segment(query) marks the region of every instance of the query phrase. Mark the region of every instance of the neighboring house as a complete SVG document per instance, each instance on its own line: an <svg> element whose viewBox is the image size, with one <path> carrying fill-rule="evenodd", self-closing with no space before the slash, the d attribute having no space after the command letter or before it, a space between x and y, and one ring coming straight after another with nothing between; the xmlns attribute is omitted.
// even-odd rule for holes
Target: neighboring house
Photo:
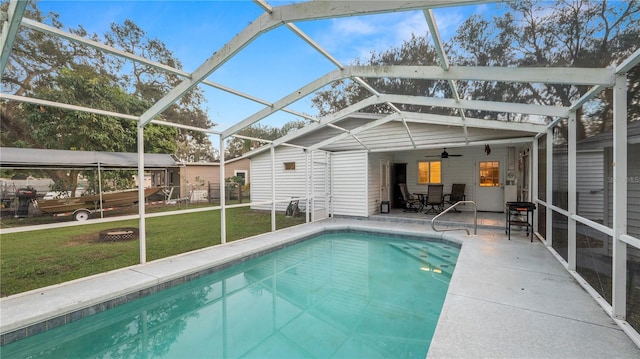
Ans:
<svg viewBox="0 0 640 359"><path fill-rule="evenodd" d="M197 201L218 200L220 197L220 162L209 162L207 163L183 163L179 169L179 173L172 178L171 182L175 192L179 193L179 198L188 198L192 201ZM244 179L243 183L244 187L250 183L250 159L241 157L225 161L225 178L238 177ZM172 195L175 199L176 194Z"/></svg>
<svg viewBox="0 0 640 359"><path fill-rule="evenodd" d="M585 139L577 143L576 154L576 178L577 214L593 221L609 227L613 226L613 139L612 132L608 131ZM628 125L627 136L628 141L627 154L627 179L621 179L627 183L627 189L628 233L640 237L640 122L633 122ZM567 210L567 197L568 170L567 147L558 145L554 150L553 177L553 197L552 203Z"/></svg>
<svg viewBox="0 0 640 359"><path fill-rule="evenodd" d="M613 135L610 131L585 139L577 144L577 180L578 202L578 214L609 227L613 226ZM629 124L627 130L627 179L618 179L627 183L627 189L628 233L635 236L640 236L640 120Z"/></svg>
<svg viewBox="0 0 640 359"><path fill-rule="evenodd" d="M613 227L613 133L609 131L585 139L577 143L576 154L576 176L577 214L592 221L608 226ZM627 233L636 237L640 236L640 121L628 124L627 133L627 177L619 180L627 182ZM583 258L579 263L584 267L593 267L599 262L594 259L593 255L598 252L605 257L611 257L613 250L611 237L578 223L578 237L584 244L584 248L578 247L578 257ZM567 210L568 159L566 146L559 145L554 149L553 178L553 204ZM629 247L628 255L640 258L640 250ZM600 265L599 270L609 271L609 264ZM556 228L563 227L561 223L555 223ZM587 236L590 241L586 241Z"/></svg>

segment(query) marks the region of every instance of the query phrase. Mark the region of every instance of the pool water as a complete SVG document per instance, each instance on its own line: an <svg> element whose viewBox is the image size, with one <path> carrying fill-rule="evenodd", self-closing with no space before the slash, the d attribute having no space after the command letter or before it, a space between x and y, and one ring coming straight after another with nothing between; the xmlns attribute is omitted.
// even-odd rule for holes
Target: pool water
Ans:
<svg viewBox="0 0 640 359"><path fill-rule="evenodd" d="M415 240L359 233L346 232L325 234L269 254L237 264L218 272L4 346L0 350L2 358L266 358L425 358L445 297L460 247L447 242Z"/></svg>

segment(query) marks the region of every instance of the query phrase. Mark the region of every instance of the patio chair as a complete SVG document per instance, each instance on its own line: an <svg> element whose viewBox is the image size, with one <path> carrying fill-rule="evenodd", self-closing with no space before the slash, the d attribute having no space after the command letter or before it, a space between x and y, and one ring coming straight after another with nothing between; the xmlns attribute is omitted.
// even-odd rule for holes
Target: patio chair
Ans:
<svg viewBox="0 0 640 359"><path fill-rule="evenodd" d="M451 193L444 195L444 199L445 203L452 205L460 201L464 201L466 197L464 193L466 184L453 184L452 186ZM461 211L457 210L457 208L453 208L452 212L460 213Z"/></svg>
<svg viewBox="0 0 640 359"><path fill-rule="evenodd" d="M411 211L418 212L422 210L423 204L421 200L417 197L409 193L406 183L399 183L400 190L402 197L402 201L404 204L404 212Z"/></svg>
<svg viewBox="0 0 640 359"><path fill-rule="evenodd" d="M433 212L437 214L442 212L444 206L443 185L428 185L428 191L427 196L424 205L428 207L425 213L426 214Z"/></svg>

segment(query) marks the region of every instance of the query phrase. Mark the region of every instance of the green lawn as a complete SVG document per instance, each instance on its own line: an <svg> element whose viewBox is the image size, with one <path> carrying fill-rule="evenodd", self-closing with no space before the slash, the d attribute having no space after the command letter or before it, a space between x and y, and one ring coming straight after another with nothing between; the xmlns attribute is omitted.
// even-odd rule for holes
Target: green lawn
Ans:
<svg viewBox="0 0 640 359"><path fill-rule="evenodd" d="M5 296L75 279L139 263L139 244L137 240L105 243L98 240L100 230L121 227L138 227L138 220L85 225L74 227L42 230L30 232L7 234L0 235L0 295ZM147 262L173 255L215 245L220 243L220 213L216 211L201 212L152 218L146 219L147 237ZM248 208L227 209L227 241L232 241L267 232L271 230L271 221L270 212L253 211ZM283 228L304 223L304 216L286 219L282 213L277 215L277 228Z"/></svg>

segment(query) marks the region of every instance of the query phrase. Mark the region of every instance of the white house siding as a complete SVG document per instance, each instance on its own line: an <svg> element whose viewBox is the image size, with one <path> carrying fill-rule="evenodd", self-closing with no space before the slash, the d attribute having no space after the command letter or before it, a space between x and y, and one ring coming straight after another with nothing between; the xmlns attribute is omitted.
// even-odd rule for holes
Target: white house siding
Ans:
<svg viewBox="0 0 640 359"><path fill-rule="evenodd" d="M561 207L566 207L566 197L568 189L568 162L567 147L558 146L558 148L554 148L553 152L552 175L552 190L553 194L552 203Z"/></svg>
<svg viewBox="0 0 640 359"><path fill-rule="evenodd" d="M640 144L629 144L627 154L627 161L628 165L627 170L627 233L632 236L640 239ZM610 227L613 227L613 188L611 168L609 166L609 172L605 174L607 185L605 192L605 196L609 190L607 205L608 215L604 224ZM608 160L612 162L611 151L607 151Z"/></svg>
<svg viewBox="0 0 640 359"><path fill-rule="evenodd" d="M368 214L368 208L367 204L368 198L368 154L364 151L357 151L353 152L341 152L333 153L331 159L332 187L333 199L332 203L333 207L333 214L338 215L361 216L366 217Z"/></svg>
<svg viewBox="0 0 640 359"><path fill-rule="evenodd" d="M367 211L369 216L380 212L381 194L381 172L381 160L389 160L390 171L393 164L393 157L391 154L381 153L369 153L368 160L369 163L368 168L368 192ZM390 193L394 193L393 192L390 188ZM391 183L391 178L388 179Z"/></svg>
<svg viewBox="0 0 640 359"><path fill-rule="evenodd" d="M446 150L452 154L462 154L462 157L452 157L442 160L442 183L444 186L444 193L450 193L452 184L455 183L464 183L466 200L474 200L474 161L476 160L477 150L462 148L452 148ZM418 184L417 164L421 161L430 160L438 160L438 158L429 157L427 159L424 155L437 155L441 153L443 149L436 149L436 150L395 153L393 163L407 163L407 186L410 193L426 193L428 189L428 185L424 184ZM473 210L473 206L459 206L458 209L462 211ZM495 148L494 152L502 150Z"/></svg>
<svg viewBox="0 0 640 359"><path fill-rule="evenodd" d="M578 196L577 211L579 215L610 227L612 226L613 190L612 184L609 180L610 176L611 167L607 167L607 163L611 163L611 153L610 148L606 149L577 151L576 170L575 174L577 195ZM560 149L560 153L554 152L554 171L553 175L554 187L554 191L560 191L561 195L567 191L568 178L567 163L567 156L566 151ZM630 162L629 173L631 173L632 160ZM631 159L631 152L628 153ZM608 157L608 161L604 159ZM608 216L604 214L608 212ZM631 206L631 199L629 202Z"/></svg>
<svg viewBox="0 0 640 359"><path fill-rule="evenodd" d="M628 150L627 154L628 158L628 172L627 193L628 202L627 206L628 216L628 233L636 238L640 238L640 144L628 145Z"/></svg>
<svg viewBox="0 0 640 359"><path fill-rule="evenodd" d="M306 184L307 184L306 177L307 159L306 152L299 148L287 147L277 147L275 153L275 194L276 200L289 200L293 197L306 197L307 193ZM270 151L266 151L251 158L251 198L252 202L259 202L270 201L272 198L272 167ZM316 188L324 186L325 173L317 171L314 174L314 185ZM283 164L287 162L295 162L295 170L285 170ZM251 209L258 209L267 210L271 208L271 205L252 205ZM285 210L289 202L283 202L276 205L276 210L281 211ZM323 151L316 151L314 157L326 155ZM304 207L304 200L300 203Z"/></svg>
<svg viewBox="0 0 640 359"><path fill-rule="evenodd" d="M474 200L475 182L475 166L476 156L478 151L472 152L462 151L458 149L449 149L450 153L464 154L464 157L453 157L443 160L442 167L442 179L444 186L444 193L451 193L451 188L453 183L465 183L465 199L472 201ZM473 205L458 205L457 209L461 211L473 211ZM494 154L502 154L504 150L496 148L493 151ZM503 162L503 176L505 165Z"/></svg>
<svg viewBox="0 0 640 359"><path fill-rule="evenodd" d="M576 172L576 182L578 198L578 214L584 217L610 227L612 226L613 191L611 171L612 156L611 147L605 149L577 151ZM634 177L640 175L640 145L630 145L628 151L628 179L628 203L629 233L635 230L635 233L640 234L640 184L632 184ZM553 171L554 191L566 192L568 183L567 156L565 149L554 151L554 166Z"/></svg>
<svg viewBox="0 0 640 359"><path fill-rule="evenodd" d="M640 181L640 144L629 144L627 154L627 185L627 233L632 236L640 239ZM603 198L600 206L604 217L603 224L608 227L613 227L613 167L607 164L612 163L612 148L608 147L603 152L603 160L606 164L601 171L592 173L591 176L601 178L604 186ZM604 255L613 256L613 248L610 237L600 236L603 238L608 238L605 242L601 250ZM629 246L628 256L633 256L640 257L640 251ZM579 171L578 176L578 182L582 175Z"/></svg>
<svg viewBox="0 0 640 359"><path fill-rule="evenodd" d="M310 188L310 196L314 197L312 205L312 219L313 221L325 218L329 216L330 210L331 176L330 168L331 154L323 151L314 151L312 156L313 166L313 170L312 191Z"/></svg>
<svg viewBox="0 0 640 359"><path fill-rule="evenodd" d="M627 157L628 155L628 172L627 195L627 210L628 214L627 218L627 233L636 238L640 238L640 144L630 144L628 147ZM629 246L628 245L628 257L636 257L636 260L640 260L640 249Z"/></svg>
<svg viewBox="0 0 640 359"><path fill-rule="evenodd" d="M604 190L605 186L604 165L604 154L602 150L594 151L578 151L576 165L576 182L578 197L578 206L577 211L579 215L599 223L603 223L604 217Z"/></svg>

